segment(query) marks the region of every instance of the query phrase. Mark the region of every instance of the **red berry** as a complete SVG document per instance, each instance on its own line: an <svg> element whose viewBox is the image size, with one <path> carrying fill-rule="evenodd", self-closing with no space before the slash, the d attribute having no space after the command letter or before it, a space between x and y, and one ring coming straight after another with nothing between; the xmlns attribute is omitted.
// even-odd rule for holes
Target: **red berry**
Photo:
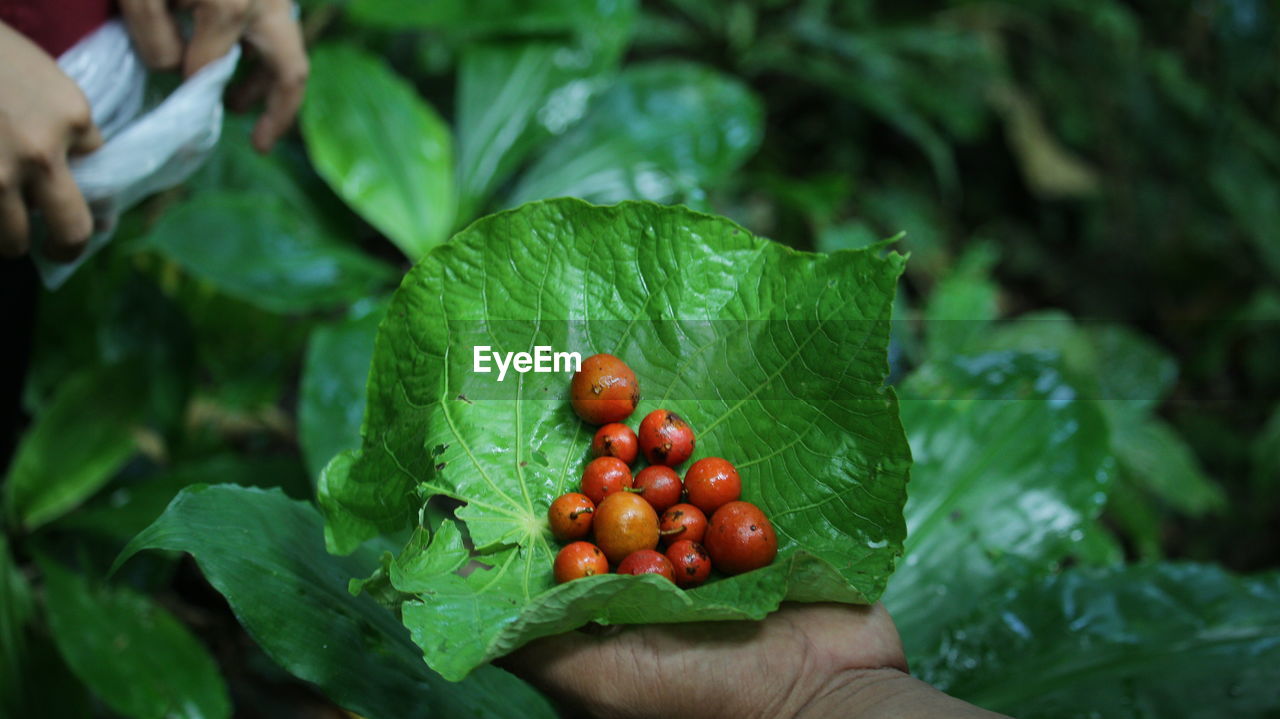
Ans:
<svg viewBox="0 0 1280 719"><path fill-rule="evenodd" d="M773 527L760 509L751 503L740 501L734 501L721 506L710 519L704 543L716 569L727 574L738 574L765 566L772 562L777 552L777 538Z"/></svg>
<svg viewBox="0 0 1280 719"><path fill-rule="evenodd" d="M739 499L741 495L741 482L739 474L732 464L726 460L718 457L707 457L694 462L687 471L685 477L685 486L688 493L688 501L708 515L713 514L720 506Z"/></svg>
<svg viewBox="0 0 1280 719"><path fill-rule="evenodd" d="M700 543L704 538L708 523L705 514L696 507L690 504L678 504L671 507L663 513L660 523L660 535L664 544L672 544L681 540L688 540Z"/></svg>
<svg viewBox="0 0 1280 719"><path fill-rule="evenodd" d="M582 493L597 505L608 495L632 487L633 478L630 470L626 463L615 457L600 457L589 462L584 470L581 485Z"/></svg>
<svg viewBox="0 0 1280 719"><path fill-rule="evenodd" d="M669 467L658 465L653 465L643 469L635 476L634 487L640 490L639 494L654 507L655 511L661 513L679 502L683 488L678 474Z"/></svg>
<svg viewBox="0 0 1280 719"><path fill-rule="evenodd" d="M693 431L686 421L678 415L662 408L647 415L640 424L638 437L641 450L650 464L655 465L678 466L690 457L695 447L695 439Z"/></svg>
<svg viewBox="0 0 1280 719"><path fill-rule="evenodd" d="M685 539L676 542L667 549L666 556L673 568L676 584L682 587L689 587L698 585L705 581L709 575L712 567L711 559L703 546L696 542Z"/></svg>
<svg viewBox="0 0 1280 719"><path fill-rule="evenodd" d="M576 413L588 423L600 425L622 421L632 414L640 398L639 387L635 374L622 360L610 354L597 354L583 360L581 367L571 380L571 403Z"/></svg>
<svg viewBox="0 0 1280 719"><path fill-rule="evenodd" d="M586 541L577 541L563 547L557 555L554 564L554 574L556 583L562 583L588 576L608 573L608 563L604 553L596 546Z"/></svg>
<svg viewBox="0 0 1280 719"><path fill-rule="evenodd" d="M617 574L629 574L633 575L648 574L659 574L674 582L673 565L666 556L652 549L637 550L629 555L618 565Z"/></svg>
<svg viewBox="0 0 1280 719"><path fill-rule="evenodd" d="M578 493L567 493L557 498L549 507L548 518L552 533L560 541L579 539L587 535L591 528L595 504L588 496Z"/></svg>
<svg viewBox="0 0 1280 719"><path fill-rule="evenodd" d="M635 461L638 449L638 440L636 434L626 425L618 423L612 423L601 426L594 436L591 446L591 453L593 457L611 456L619 459L629 465Z"/></svg>
<svg viewBox="0 0 1280 719"><path fill-rule="evenodd" d="M637 495L627 492L618 492L608 496L598 505L593 522L595 540L610 562L619 562L635 551L655 548L658 543L658 517L652 506Z"/></svg>

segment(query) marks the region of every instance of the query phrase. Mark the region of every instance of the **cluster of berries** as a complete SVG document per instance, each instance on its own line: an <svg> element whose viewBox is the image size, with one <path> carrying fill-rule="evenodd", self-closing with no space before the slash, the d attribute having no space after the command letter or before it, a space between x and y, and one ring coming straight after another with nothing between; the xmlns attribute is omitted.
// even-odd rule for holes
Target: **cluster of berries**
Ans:
<svg viewBox="0 0 1280 719"><path fill-rule="evenodd" d="M692 456L696 442L693 430L681 416L664 409L654 410L641 421L638 434L621 422L631 415L639 400L639 388L634 372L616 356L600 354L587 358L572 379L571 398L574 411L587 422L601 425L591 444L592 461L585 467L579 492L563 494L551 504L548 516L553 535L568 544L559 551L553 569L558 584L585 576L608 573L611 563L619 574L660 574L682 587L695 587L708 579L713 568L724 574L738 574L770 564L777 553L777 536L770 522L756 505L739 500L742 485L738 470L727 460L717 457L702 458L690 465L682 481L675 469ZM649 464L633 476L631 466L641 453ZM660 543L666 552L656 551Z"/></svg>

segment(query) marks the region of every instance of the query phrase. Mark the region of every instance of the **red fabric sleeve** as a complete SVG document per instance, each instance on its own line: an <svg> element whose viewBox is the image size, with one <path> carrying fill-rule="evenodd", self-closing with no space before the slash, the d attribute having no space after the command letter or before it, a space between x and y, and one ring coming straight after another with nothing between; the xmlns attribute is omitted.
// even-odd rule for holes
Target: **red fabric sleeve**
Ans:
<svg viewBox="0 0 1280 719"><path fill-rule="evenodd" d="M114 0L0 0L0 20L30 39L55 58L109 19L116 11Z"/></svg>

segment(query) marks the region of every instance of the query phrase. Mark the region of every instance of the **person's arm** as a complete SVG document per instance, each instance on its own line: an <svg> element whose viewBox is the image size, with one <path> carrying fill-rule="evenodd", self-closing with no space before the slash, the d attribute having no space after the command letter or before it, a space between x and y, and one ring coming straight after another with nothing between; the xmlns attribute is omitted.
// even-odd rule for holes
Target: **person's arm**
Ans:
<svg viewBox="0 0 1280 719"><path fill-rule="evenodd" d="M536 684L569 708L597 716L666 719L692 717L830 719L894 719L993 718L999 716L950 697L909 675L901 643L891 618L881 605L791 604L760 622L718 622L613 628L598 633L574 632L538 640L502 660L501 665Z"/></svg>
<svg viewBox="0 0 1280 719"><path fill-rule="evenodd" d="M91 152L103 142L92 120L88 102L75 82L65 75L50 56L18 32L0 22L0 112L0 254L12 258L26 253L29 248L29 206L41 210L48 228L45 252L52 260L69 261L81 254L93 230L93 218L69 170L67 155Z"/></svg>

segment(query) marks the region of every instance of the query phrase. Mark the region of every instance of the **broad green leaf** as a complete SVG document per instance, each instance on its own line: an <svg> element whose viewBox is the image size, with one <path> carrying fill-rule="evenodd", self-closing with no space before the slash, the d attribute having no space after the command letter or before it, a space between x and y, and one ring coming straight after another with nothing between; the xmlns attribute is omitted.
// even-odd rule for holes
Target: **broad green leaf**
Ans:
<svg viewBox="0 0 1280 719"><path fill-rule="evenodd" d="M464 35L528 33L541 35L571 31L590 23L597 3L574 0L540 0L533 4L525 0L373 0L352 0L347 7L348 13L358 21L368 25L393 29L426 28L452 31Z"/></svg>
<svg viewBox="0 0 1280 719"><path fill-rule="evenodd" d="M1280 574L1273 572L1240 578L1214 566L1193 564L1150 564L1100 570L1079 568L986 599L999 605L982 607L949 628L932 653L913 658L913 669L924 679L959 698L1024 719L1164 717L1200 718L1235 717L1240 719L1274 717L1280 709L1280 691L1275 680L1280 662Z"/></svg>
<svg viewBox="0 0 1280 719"><path fill-rule="evenodd" d="M345 450L358 448L360 441L360 428L364 413L365 389L378 325L385 313L386 303L381 301L368 301L354 307L347 319L331 324L318 326L312 333L307 347L302 376L298 412L298 437L311 475L316 478L333 456Z"/></svg>
<svg viewBox="0 0 1280 719"><path fill-rule="evenodd" d="M1078 322L1059 312L1027 314L995 329L989 343L996 347L1059 351L1072 381L1086 397L1097 399L1110 428L1115 455L1124 481L1147 495L1153 495L1177 511L1195 516L1221 508L1226 501L1221 489L1205 473L1191 449L1169 425L1151 414L1173 388L1178 372L1175 360L1158 346L1124 325ZM1151 522L1136 512L1125 513L1147 537L1144 541L1151 549Z"/></svg>
<svg viewBox="0 0 1280 719"><path fill-rule="evenodd" d="M470 220L488 197L538 145L564 132L585 116L593 96L605 87L628 41L636 13L635 2L588 3L581 30L568 39L506 40L470 43L461 50L458 73L457 121L459 221Z"/></svg>
<svg viewBox="0 0 1280 719"><path fill-rule="evenodd" d="M4 485L6 510L11 518L30 531L72 510L102 487L135 453L134 433L143 419L147 399L144 386L134 374L122 368L87 368L67 379L24 435L16 451Z"/></svg>
<svg viewBox="0 0 1280 719"><path fill-rule="evenodd" d="M418 594L403 606L404 619L434 669L452 680L532 639L592 622L622 623L763 617L783 600L869 602L878 598L902 542L901 508L909 458L892 391L884 388L890 307L904 258L875 249L814 256L758 239L727 220L644 202L598 208L573 199L535 203L483 219L422 260L396 294L376 341L361 451L332 463L321 487L333 548L347 552L368 535L413 526L427 496L444 495L466 503L455 513L490 571L453 575L459 553L446 532L406 550L397 588ZM587 356L604 350L623 358L639 376L643 396L633 420L663 406L687 418L699 436L697 455L730 457L744 474L744 496L764 508L779 532L780 556L772 566L685 592L667 582L612 575L554 587L550 569L556 551L544 519L551 500L578 483L591 433L567 403L568 373L526 373L504 379L473 372L473 346L512 352L542 345Z"/></svg>
<svg viewBox="0 0 1280 719"><path fill-rule="evenodd" d="M395 277L395 269L366 255L353 246L325 235L318 225L273 200L250 194L225 193L200 195L165 213L146 238L146 245L181 264L190 273L207 280L226 294L266 310L280 313L303 312L328 308L358 299L389 284Z"/></svg>
<svg viewBox="0 0 1280 719"><path fill-rule="evenodd" d="M915 461L906 511L908 530L905 556L883 600L896 619L910 656L933 640L949 622L973 609L1027 570L1048 570L1070 556L1097 553L1094 520L1101 511L1113 472L1106 421L1094 404L1080 400L1075 389L1064 377L1053 356L1002 352L930 362L902 383L901 412Z"/></svg>
<svg viewBox="0 0 1280 719"><path fill-rule="evenodd" d="M295 676L317 685L325 694L345 708L371 719L415 719L423 717L549 717L554 715L539 694L503 670L487 666L460 685L447 682L428 670L395 615L366 596L353 596L347 588L350 577L367 575L376 563L376 551L362 551L350 557L335 557L325 552L320 517L308 503L290 500L279 492L223 485L185 489L155 523L134 539L117 560L117 566L138 551L155 548L191 553L210 583L226 598L241 624L272 659Z"/></svg>
<svg viewBox="0 0 1280 719"><path fill-rule="evenodd" d="M143 595L124 588L94 589L82 578L51 561L40 562L45 582L45 602L52 634L61 654L75 674L115 712L138 719L210 719L232 715L229 695L212 657L193 635L169 613Z"/></svg>
<svg viewBox="0 0 1280 719"><path fill-rule="evenodd" d="M620 75L616 84L596 101L585 118L548 147L522 178L508 201L510 205L556 196L574 196L596 202L643 199L665 202L700 201L705 187L727 176L753 154L762 136L762 106L745 84L710 68L686 63L658 62L631 66Z"/></svg>
<svg viewBox="0 0 1280 719"><path fill-rule="evenodd" d="M33 605L30 588L25 577L10 552L8 542L4 535L0 533L0 715L16 716L24 694L21 678L26 660L26 626L33 613Z"/></svg>
<svg viewBox="0 0 1280 719"><path fill-rule="evenodd" d="M312 76L300 119L309 154L319 174L358 213L388 237L413 261L445 239L453 224L455 201L452 137L446 124L409 84L375 56L345 45L324 45L312 52Z"/></svg>

